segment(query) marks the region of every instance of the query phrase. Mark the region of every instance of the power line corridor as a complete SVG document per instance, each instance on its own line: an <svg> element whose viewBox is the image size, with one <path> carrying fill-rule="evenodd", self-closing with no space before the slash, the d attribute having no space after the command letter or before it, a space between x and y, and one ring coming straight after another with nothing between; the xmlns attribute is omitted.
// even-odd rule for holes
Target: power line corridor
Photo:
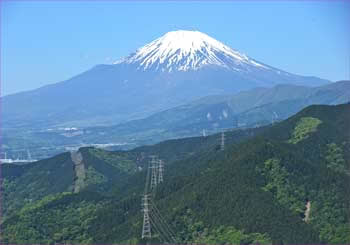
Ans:
<svg viewBox="0 0 350 245"><path fill-rule="evenodd" d="M164 181L163 172L164 174L164 162L156 156L152 155L147 171L145 188L144 193L142 197L142 202L143 222L141 238L144 239L151 239L154 235L155 231L165 243L177 243L176 236L175 234L164 218L154 202L154 198L156 187Z"/></svg>

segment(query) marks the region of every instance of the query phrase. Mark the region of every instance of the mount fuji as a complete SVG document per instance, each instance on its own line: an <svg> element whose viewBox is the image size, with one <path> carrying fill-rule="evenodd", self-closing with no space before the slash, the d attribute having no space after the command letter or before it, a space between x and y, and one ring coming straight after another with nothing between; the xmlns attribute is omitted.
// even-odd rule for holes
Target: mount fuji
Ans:
<svg viewBox="0 0 350 245"><path fill-rule="evenodd" d="M89 70L70 79L34 90L6 96L2 98L3 128L33 127L37 128L63 126L80 127L102 125L110 125L133 119L144 117L156 112L189 102L204 96L213 95L228 94L257 87L271 87L277 84L291 84L311 86L317 86L329 83L329 81L315 77L302 76L289 73L262 63L235 50L207 35L198 31L185 31L181 30L170 32L138 49L133 53L109 65L98 65Z"/></svg>
<svg viewBox="0 0 350 245"><path fill-rule="evenodd" d="M166 34L160 38L148 44L141 48L135 53L124 59L119 60L114 64L124 63L137 65L137 69L147 70L164 71L168 72L177 71L183 71L198 70L206 66L215 66L229 70L242 72L257 68L270 69L270 68L249 58L245 55L238 52L232 49L220 42L203 33L196 31L174 31Z"/></svg>

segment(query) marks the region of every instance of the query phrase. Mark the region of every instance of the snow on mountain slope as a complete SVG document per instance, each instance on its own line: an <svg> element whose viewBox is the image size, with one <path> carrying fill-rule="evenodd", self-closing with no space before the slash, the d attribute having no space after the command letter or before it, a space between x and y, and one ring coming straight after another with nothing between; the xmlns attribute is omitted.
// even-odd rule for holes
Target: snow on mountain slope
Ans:
<svg viewBox="0 0 350 245"><path fill-rule="evenodd" d="M221 95L233 93L258 87L271 87L277 84L289 84L309 86L317 86L329 83L329 81L315 77L309 77L288 73L257 61L236 51L203 33L196 31L172 31L139 49L134 53L120 60L115 64L98 65L89 70L84 72L65 81L43 87L35 90L7 96L2 101L2 125L9 127L42 127L55 125L59 127L79 127L115 124L129 120L145 117L157 112L177 106L208 95Z"/></svg>
<svg viewBox="0 0 350 245"><path fill-rule="evenodd" d="M181 30L170 32L146 45L127 57L115 62L115 64L124 63L137 65L138 69L145 70L150 69L154 70L171 72L174 71L182 71L197 70L209 65L218 66L230 70L241 71L241 72L259 69L271 70L272 68L256 61L237 51L232 49L224 44L205 34L198 31L188 31ZM276 72L283 72L281 71L276 69Z"/></svg>

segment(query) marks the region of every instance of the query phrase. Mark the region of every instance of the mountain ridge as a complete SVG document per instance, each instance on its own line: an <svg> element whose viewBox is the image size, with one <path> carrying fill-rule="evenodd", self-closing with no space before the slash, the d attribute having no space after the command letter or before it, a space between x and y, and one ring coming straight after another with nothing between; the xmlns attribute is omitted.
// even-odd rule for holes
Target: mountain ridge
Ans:
<svg viewBox="0 0 350 245"><path fill-rule="evenodd" d="M280 83L288 83L312 86L329 83L328 80L291 74L265 65L257 66L257 61L246 56L237 54L229 50L225 53L223 48L218 50L210 47L205 49L205 55L194 56L189 60L196 66L202 63L197 70L188 69L169 73L156 70L156 63L163 62L159 56L152 57L154 49L140 58L146 63L148 57L155 65L146 70L137 69L139 60L135 59L136 63L121 62L113 65L98 65L89 70L64 81L34 90L1 97L3 108L3 127L14 127L31 128L37 125L48 127L61 124L74 123L80 126L110 125L148 116L153 113L186 103L204 96L217 94L232 93L262 86L270 87ZM175 64L179 69L184 65L189 65L187 57L177 56ZM221 65L236 67L239 71L232 69L227 69ZM190 49L192 53L198 54L201 49L194 51ZM215 51L216 58L208 54ZM231 56L226 55L231 52Z"/></svg>
<svg viewBox="0 0 350 245"><path fill-rule="evenodd" d="M148 146L127 153L144 152L145 156L157 154L162 159L174 159L165 164L165 182L157 187L153 200L163 217L175 232L177 238L181 243L218 244L222 243L239 244L349 244L350 227L349 199L350 167L349 135L343 132L350 132L350 104L332 106L318 105L310 106L284 121L280 122L261 131L258 135L226 144L224 150L220 150L219 145L220 134L207 137L199 137L163 142L154 146ZM156 244L165 242L155 229L152 233L152 240L139 239L142 226L142 215L140 211L140 196L143 192L146 175L146 168L128 178L121 186L117 182L112 196L104 196L97 192L85 191L75 194L66 193L48 196L37 202L29 204L20 211L8 217L3 224L5 242L32 243L62 242L85 243L114 243L137 244L149 242ZM304 219L306 205L309 201L311 209L308 223ZM228 140L232 140L234 132L227 132ZM50 224L50 229L44 229Z"/></svg>
<svg viewBox="0 0 350 245"><path fill-rule="evenodd" d="M147 117L107 126L83 127L71 132L76 134L66 136L64 131L53 128L49 130L39 128L28 133L21 132L18 136L18 130L8 130L3 132L3 146L9 156L13 156L10 147L14 150L29 149L35 158L40 160L43 151L47 157L61 152L64 145L72 146L81 144L132 143L128 145L124 145L125 149L144 144L152 144L167 139L202 135L203 131L207 135L226 128L241 128L254 127L273 123L285 119L311 104L339 104L348 102L350 97L350 81L341 81L315 88L293 85L280 85L270 88L258 88L233 94L209 96L195 100L189 103L155 113ZM37 149L43 146L49 147L53 145L61 149L47 154L47 150ZM73 124L60 127L77 127Z"/></svg>

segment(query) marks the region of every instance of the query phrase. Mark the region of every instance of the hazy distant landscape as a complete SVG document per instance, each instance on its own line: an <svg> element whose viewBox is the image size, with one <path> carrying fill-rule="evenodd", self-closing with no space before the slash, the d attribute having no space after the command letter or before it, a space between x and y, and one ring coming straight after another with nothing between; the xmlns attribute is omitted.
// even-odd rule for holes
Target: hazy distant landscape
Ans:
<svg viewBox="0 0 350 245"><path fill-rule="evenodd" d="M180 2L113 2L1 3L3 64L1 107L1 244L322 244L350 244L350 84L348 66L348 38L343 35L350 5L345 2L281 2L241 3L232 1L219 3L207 2L190 3ZM174 29L174 22L187 27ZM234 44L251 54L236 50ZM190 28L188 23L196 23L198 28ZM51 76L51 82L38 83Z"/></svg>
<svg viewBox="0 0 350 245"><path fill-rule="evenodd" d="M173 138L189 137L215 133L224 130L262 126L283 120L294 114L309 105L316 104L332 105L346 103L350 97L350 81L340 81L332 84L315 87L308 87L296 85L277 85L271 88L257 88L231 95L226 94L222 96L216 95L204 97L186 104L156 113L141 119L133 120L115 125L92 127L66 127L54 125L49 125L45 127L36 127L34 122L32 127L23 127L19 133L18 128L6 128L3 134L3 149L7 151L7 156L14 158L19 157L26 158L29 150L33 159L41 159L71 149L94 144L99 147L110 149L128 149L145 144L150 144ZM79 125L73 123L69 126Z"/></svg>

